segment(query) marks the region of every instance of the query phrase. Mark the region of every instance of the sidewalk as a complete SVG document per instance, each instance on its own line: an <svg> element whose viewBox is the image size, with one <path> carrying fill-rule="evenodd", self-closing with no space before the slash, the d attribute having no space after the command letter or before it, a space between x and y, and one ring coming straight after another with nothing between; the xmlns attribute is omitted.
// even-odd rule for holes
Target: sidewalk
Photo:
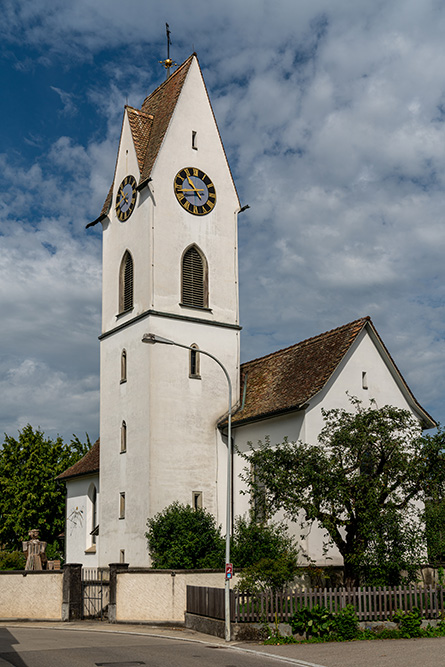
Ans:
<svg viewBox="0 0 445 667"><path fill-rule="evenodd" d="M86 621L61 623L53 622L26 622L13 621L0 623L0 627L44 627L50 629L72 630L74 632L94 632L122 634L148 635L186 641L198 642L210 645L229 646L235 650L263 655L274 656L279 662L307 667L416 667L439 667L445 664L445 637L424 639L363 641L357 642L336 642L320 644L291 644L275 646L259 644L255 642L232 642L227 645L224 639L204 634L178 626L123 624L112 624Z"/></svg>

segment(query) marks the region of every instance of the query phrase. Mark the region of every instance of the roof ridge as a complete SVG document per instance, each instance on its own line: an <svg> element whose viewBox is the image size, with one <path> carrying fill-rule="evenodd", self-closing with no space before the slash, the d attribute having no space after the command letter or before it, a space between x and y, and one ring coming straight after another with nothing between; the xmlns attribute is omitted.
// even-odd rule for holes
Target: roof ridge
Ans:
<svg viewBox="0 0 445 667"><path fill-rule="evenodd" d="M125 109L136 114L140 116L142 116L148 119L153 119L153 114L148 114L137 108L130 105L125 105Z"/></svg>
<svg viewBox="0 0 445 667"><path fill-rule="evenodd" d="M177 76L180 71L191 61L193 57L196 57L196 53L194 51L173 73L145 98L141 106L141 109L146 102L156 94L169 83L171 82L173 78Z"/></svg>
<svg viewBox="0 0 445 667"><path fill-rule="evenodd" d="M280 355L288 351L301 345L314 342L318 339L332 335L342 330L359 324L359 323L372 322L370 316L366 316L353 321L314 336L308 338L281 349L275 351L261 357L255 358L241 364L242 367L259 362L271 357Z"/></svg>

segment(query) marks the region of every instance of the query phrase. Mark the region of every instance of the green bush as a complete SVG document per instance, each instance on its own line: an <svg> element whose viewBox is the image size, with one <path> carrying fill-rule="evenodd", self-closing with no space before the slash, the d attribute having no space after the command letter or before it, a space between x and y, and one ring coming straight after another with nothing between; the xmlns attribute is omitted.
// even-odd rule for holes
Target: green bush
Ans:
<svg viewBox="0 0 445 667"><path fill-rule="evenodd" d="M400 632L400 636L404 638L418 637L422 635L421 630L421 625L422 619L421 614L418 608L415 607L410 611L405 612L400 610L395 613L392 620L397 623Z"/></svg>
<svg viewBox="0 0 445 667"><path fill-rule="evenodd" d="M21 570L25 569L26 559L25 555L19 551L0 551L0 570Z"/></svg>
<svg viewBox="0 0 445 667"><path fill-rule="evenodd" d="M147 521L148 531L146 535L153 568L167 569L224 568L224 540L212 514L206 510L175 502Z"/></svg>
<svg viewBox="0 0 445 667"><path fill-rule="evenodd" d="M333 631L337 639L341 641L355 639L359 634L359 624L355 609L352 605L347 605L346 607L337 612L334 616L334 624Z"/></svg>
<svg viewBox="0 0 445 667"><path fill-rule="evenodd" d="M296 611L290 620L291 629L294 634L306 635L306 638L313 637L322 638L331 635L335 625L334 620L334 616L329 610L324 607L316 604L313 608L303 607Z"/></svg>

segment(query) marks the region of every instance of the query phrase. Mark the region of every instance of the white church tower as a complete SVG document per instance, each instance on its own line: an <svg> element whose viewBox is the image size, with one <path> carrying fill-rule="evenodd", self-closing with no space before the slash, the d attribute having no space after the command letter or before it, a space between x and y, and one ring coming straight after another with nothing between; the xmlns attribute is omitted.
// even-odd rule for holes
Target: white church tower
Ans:
<svg viewBox="0 0 445 667"><path fill-rule="evenodd" d="M239 395L239 328L237 240L237 218L239 200L195 53L143 102L142 109L125 108L113 184L99 219L103 227L103 291L101 347L99 565L120 561L143 567L149 563L145 534L147 519L174 501L203 506L215 515L218 523L224 523L226 445L215 425L227 410L227 383L219 366L213 360L198 353L201 348L220 359L231 376L235 397ZM149 332L197 349L195 353L177 347L142 344L142 336Z"/></svg>

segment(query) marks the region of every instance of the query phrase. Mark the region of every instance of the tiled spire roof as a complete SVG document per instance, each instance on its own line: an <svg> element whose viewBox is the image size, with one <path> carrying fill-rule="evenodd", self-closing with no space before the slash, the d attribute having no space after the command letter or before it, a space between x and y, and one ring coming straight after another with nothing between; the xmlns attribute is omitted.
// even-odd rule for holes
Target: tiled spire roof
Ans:
<svg viewBox="0 0 445 667"><path fill-rule="evenodd" d="M139 185L143 184L149 177L159 152L192 61L197 54L193 54L179 67L154 91L145 99L140 110L127 106L125 108L129 121L138 162L140 173ZM103 206L99 218L87 226L95 224L105 217L109 212L112 202L113 182Z"/></svg>
<svg viewBox="0 0 445 667"><path fill-rule="evenodd" d="M97 473L99 472L100 458L100 441L98 439L85 456L58 476L57 479L62 480L66 480L74 477L87 475Z"/></svg>

